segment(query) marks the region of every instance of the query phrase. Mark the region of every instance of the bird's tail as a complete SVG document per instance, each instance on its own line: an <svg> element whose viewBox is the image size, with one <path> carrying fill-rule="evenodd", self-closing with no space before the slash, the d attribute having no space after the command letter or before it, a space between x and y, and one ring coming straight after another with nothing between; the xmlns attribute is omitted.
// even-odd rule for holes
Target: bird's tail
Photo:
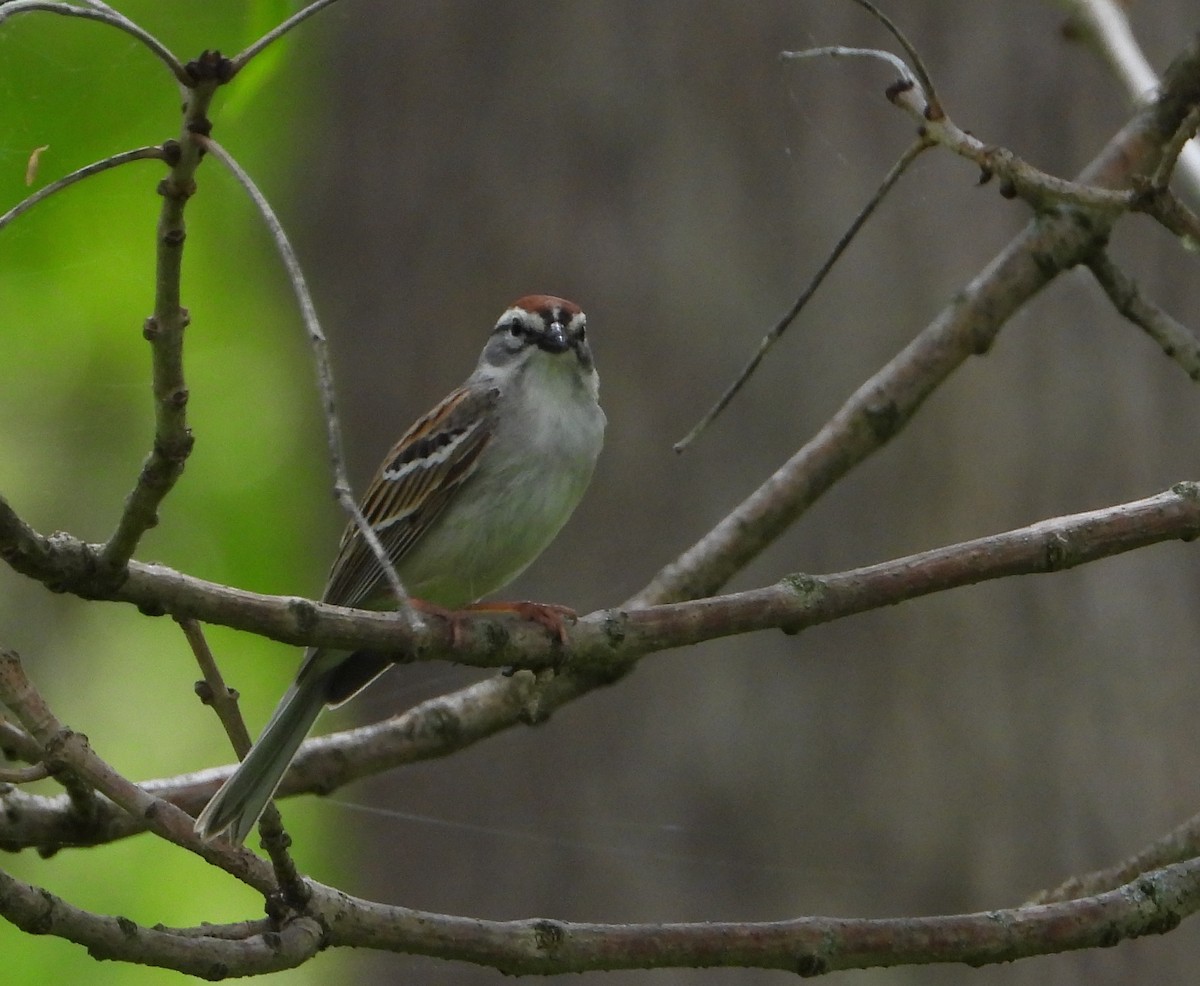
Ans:
<svg viewBox="0 0 1200 986"><path fill-rule="evenodd" d="M213 797L195 821L195 829L202 838L209 839L225 831L233 844L242 844L274 793L300 745L325 705L328 686L325 674L303 675L285 694L261 735L240 765Z"/></svg>

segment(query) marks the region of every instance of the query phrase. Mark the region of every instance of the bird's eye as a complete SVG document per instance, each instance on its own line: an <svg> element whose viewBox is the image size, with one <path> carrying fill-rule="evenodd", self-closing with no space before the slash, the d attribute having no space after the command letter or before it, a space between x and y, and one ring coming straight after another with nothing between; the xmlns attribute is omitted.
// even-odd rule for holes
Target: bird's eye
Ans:
<svg viewBox="0 0 1200 986"><path fill-rule="evenodd" d="M524 326L517 320L513 320L509 325L509 334L515 338L520 338L524 333Z"/></svg>

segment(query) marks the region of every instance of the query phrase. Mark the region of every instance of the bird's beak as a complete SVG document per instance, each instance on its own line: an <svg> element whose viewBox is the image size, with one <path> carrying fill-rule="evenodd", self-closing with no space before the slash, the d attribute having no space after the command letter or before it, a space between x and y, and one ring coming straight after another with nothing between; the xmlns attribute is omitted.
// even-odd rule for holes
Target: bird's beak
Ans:
<svg viewBox="0 0 1200 986"><path fill-rule="evenodd" d="M545 351L556 354L564 353L570 346L570 342L563 324L557 320L548 324L545 331L538 338L538 346Z"/></svg>

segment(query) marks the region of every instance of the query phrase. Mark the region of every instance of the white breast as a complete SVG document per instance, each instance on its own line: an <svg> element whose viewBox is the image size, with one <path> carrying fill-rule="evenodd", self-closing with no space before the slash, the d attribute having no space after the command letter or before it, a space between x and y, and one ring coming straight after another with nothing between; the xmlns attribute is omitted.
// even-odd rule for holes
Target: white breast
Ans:
<svg viewBox="0 0 1200 986"><path fill-rule="evenodd" d="M603 441L605 417L597 402L594 379L580 377L572 354L552 355L538 352L508 380L503 381L494 435L480 457L478 467L454 501L402 561L399 574L411 594L451 609L498 590L517 577L550 543L568 519L587 488Z"/></svg>

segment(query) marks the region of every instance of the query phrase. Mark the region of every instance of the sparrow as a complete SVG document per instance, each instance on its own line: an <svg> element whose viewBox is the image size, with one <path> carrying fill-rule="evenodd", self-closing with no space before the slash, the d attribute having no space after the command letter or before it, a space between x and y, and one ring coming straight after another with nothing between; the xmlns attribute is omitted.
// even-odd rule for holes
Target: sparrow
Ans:
<svg viewBox="0 0 1200 986"><path fill-rule="evenodd" d="M416 608L446 616L513 581L546 548L567 521L587 488L603 441L606 419L598 401L598 378L587 337L585 313L573 302L547 295L529 295L513 303L495 325L469 378L408 429L386 456L362 498L360 506ZM224 832L235 845L243 842L272 796L302 742L324 707L340 705L363 689L392 663L389 655L370 651L350 652L309 647L295 679L249 753L196 819L195 831L207 840ZM345 529L321 599L345 607L394 608L397 604L386 575L353 521ZM523 603L509 607L554 629L562 637L562 608Z"/></svg>

